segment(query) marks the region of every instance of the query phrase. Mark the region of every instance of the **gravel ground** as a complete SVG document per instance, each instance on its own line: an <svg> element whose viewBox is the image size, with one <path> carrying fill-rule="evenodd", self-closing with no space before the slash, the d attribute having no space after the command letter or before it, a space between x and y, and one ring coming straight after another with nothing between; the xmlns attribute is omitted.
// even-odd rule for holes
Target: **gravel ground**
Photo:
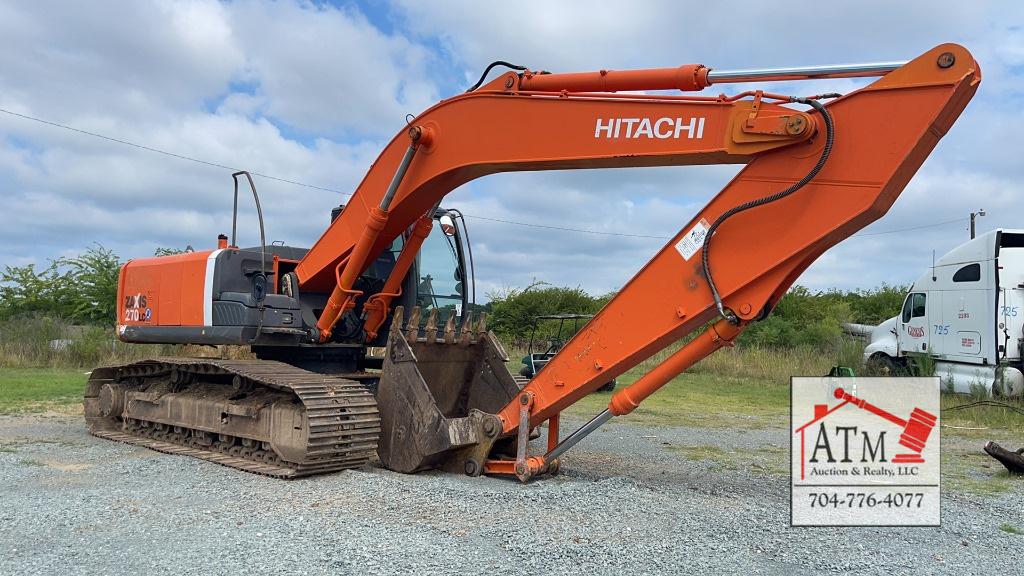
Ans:
<svg viewBox="0 0 1024 576"><path fill-rule="evenodd" d="M324 477L287 482L246 474L190 458L166 455L88 436L78 417L50 416L0 417L0 574L216 574L241 573L366 574L413 573L514 574L732 573L815 574L823 572L993 574L1018 573L1024 556L1024 537L999 530L1000 524L1024 525L1024 482L1001 495L943 492L942 528L789 528L788 476L778 473L787 461L785 430L657 428L611 423L565 456L562 475L525 485L508 480L429 473L405 476L371 466ZM763 466L728 467L715 460L692 461L680 446L708 446L766 456Z"/></svg>

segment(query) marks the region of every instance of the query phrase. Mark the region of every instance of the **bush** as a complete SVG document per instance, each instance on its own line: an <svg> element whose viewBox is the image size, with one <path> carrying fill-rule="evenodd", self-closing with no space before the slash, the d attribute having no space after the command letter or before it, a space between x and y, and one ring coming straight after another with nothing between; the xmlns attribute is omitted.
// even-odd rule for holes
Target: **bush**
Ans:
<svg viewBox="0 0 1024 576"><path fill-rule="evenodd" d="M752 325L741 336L738 342L773 347L817 346L827 349L839 345L842 338L842 324L849 322L876 325L898 313L908 288L901 286L889 286L883 284L880 288L849 291L832 290L814 293L802 286L795 286L788 291L768 318Z"/></svg>
<svg viewBox="0 0 1024 576"><path fill-rule="evenodd" d="M852 321L851 304L838 292L813 293L803 286L794 286L781 300L771 315L763 321L754 323L739 337L739 342L764 347L831 346L842 337L841 323Z"/></svg>
<svg viewBox="0 0 1024 576"><path fill-rule="evenodd" d="M6 266L0 276L0 320L36 315L40 315L85 324L112 326L116 319L116 297L120 262L117 255L96 243L77 257L57 259L44 269L38 271L33 264L21 267Z"/></svg>
<svg viewBox="0 0 1024 576"><path fill-rule="evenodd" d="M880 287L866 290L862 289L844 293L839 293L841 297L849 302L852 316L852 321L858 323L876 325L898 314L903 304L904 298L911 288L907 286L890 286L883 283Z"/></svg>
<svg viewBox="0 0 1024 576"><path fill-rule="evenodd" d="M522 345L528 341L536 321L536 317L542 315L575 313L584 314L594 314L602 305L600 298L592 297L580 288L556 287L548 286L542 282L537 282L524 289L509 289L497 294L490 294L492 311L488 323L489 327L511 344ZM558 330L558 321L544 321L537 325L536 339L542 341L554 337ZM567 321L561 336L566 340L573 335L573 321ZM580 328L587 323L584 319L578 322Z"/></svg>
<svg viewBox="0 0 1024 576"><path fill-rule="evenodd" d="M154 356L175 355L181 353L181 346L128 344L118 341L112 328L93 326L73 326L62 320L38 315L24 315L0 321L0 367L66 367L93 368L100 365L131 362Z"/></svg>
<svg viewBox="0 0 1024 576"><path fill-rule="evenodd" d="M859 354L858 345L845 340L841 324L848 322L877 324L897 314L907 291L907 287L883 285L875 289L847 291L836 290L813 292L803 286L795 286L786 293L768 318L750 325L738 340L740 344L762 348L783 348L814 347L858 366L860 362L853 362ZM536 282L525 289L509 289L497 294L490 294L492 310L490 325L508 344L525 347L537 315L561 313L595 313L615 295L591 296L579 288L551 287L541 282ZM537 327L537 340L550 339L557 331L558 321L545 321ZM567 339L573 333L571 322L567 322L567 329L562 336Z"/></svg>

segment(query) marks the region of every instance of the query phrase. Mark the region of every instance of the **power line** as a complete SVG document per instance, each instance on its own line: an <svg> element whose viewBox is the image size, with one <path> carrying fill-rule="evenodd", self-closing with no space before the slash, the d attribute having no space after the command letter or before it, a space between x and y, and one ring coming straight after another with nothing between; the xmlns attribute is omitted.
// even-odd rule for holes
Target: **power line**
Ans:
<svg viewBox="0 0 1024 576"><path fill-rule="evenodd" d="M515 225L530 227L582 233L600 235L641 238L656 239L669 239L672 237L649 235L609 232L555 226L521 222L480 216L465 214L466 217L476 219Z"/></svg>
<svg viewBox="0 0 1024 576"><path fill-rule="evenodd" d="M0 112L28 120L136 148L179 159L236 172L240 169L217 163L109 136L1 108ZM466 217L482 220L534 228L546 229L598 235L668 240L672 236L647 235L599 231L523 222L465 214ZM250 172L252 175L293 185L351 196L353 192L347 192L274 176L258 172ZM962 221L961 218L936 223L886 231L854 234L851 238L885 235L941 226Z"/></svg>
<svg viewBox="0 0 1024 576"><path fill-rule="evenodd" d="M949 220L932 224L922 225L913 227L894 230L880 232L864 233L854 234L851 238L882 235L916 230L940 226L958 222L963 222L965 218L956 218L958 219Z"/></svg>
<svg viewBox="0 0 1024 576"><path fill-rule="evenodd" d="M668 240L674 238L670 236L645 235L597 231L537 224L470 215L466 213L466 217L528 227L551 229L601 235L634 237L641 238ZM855 234L851 238L892 234L940 226L963 221L962 217L957 219L930 224L906 228L878 232Z"/></svg>
<svg viewBox="0 0 1024 576"><path fill-rule="evenodd" d="M234 172L240 171L240 169L221 164L200 159L124 140L50 121L0 108L0 112L25 119L113 142L160 154L209 166L228 170ZM250 172L255 176L303 187L342 194L352 195L351 193L296 181L257 172Z"/></svg>

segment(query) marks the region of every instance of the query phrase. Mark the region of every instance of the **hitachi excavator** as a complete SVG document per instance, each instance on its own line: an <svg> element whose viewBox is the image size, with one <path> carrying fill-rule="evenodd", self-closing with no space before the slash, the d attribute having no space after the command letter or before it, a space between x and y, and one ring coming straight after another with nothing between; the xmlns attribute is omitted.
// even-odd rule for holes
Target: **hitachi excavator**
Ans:
<svg viewBox="0 0 1024 576"><path fill-rule="evenodd" d="M376 454L384 467L406 473L435 468L471 475L509 475L524 481L558 471L560 455L614 416L626 415L668 381L720 347L729 346L748 325L766 317L795 280L823 252L883 215L969 102L982 79L978 64L964 47L945 43L907 62L750 70L718 70L704 66L581 73L548 73L499 63L510 70L486 83L489 67L475 87L427 109L391 140L327 230L310 250L266 244L261 225L261 246L242 249L221 235L217 249L127 262L120 273L118 335L124 342L249 345L256 359L161 358L93 370L85 393L85 417L93 435L288 479L364 465ZM497 172L715 164L746 165L708 205L695 215L525 387L520 388L505 366L507 355L481 318L473 318L466 298L473 280L462 255L470 248L458 212L439 208L445 195L470 180ZM662 349L698 333L651 371L613 395L606 409L564 439L559 436L559 414L567 407ZM702 97L691 92L729 83L800 87L783 81L859 77L878 79L845 95L790 96L758 90ZM547 423L546 453L530 454L530 433ZM445 272L430 272L439 254L456 264ZM435 219L442 219L442 234L431 234ZM235 178L236 212L239 186L247 174Z"/></svg>

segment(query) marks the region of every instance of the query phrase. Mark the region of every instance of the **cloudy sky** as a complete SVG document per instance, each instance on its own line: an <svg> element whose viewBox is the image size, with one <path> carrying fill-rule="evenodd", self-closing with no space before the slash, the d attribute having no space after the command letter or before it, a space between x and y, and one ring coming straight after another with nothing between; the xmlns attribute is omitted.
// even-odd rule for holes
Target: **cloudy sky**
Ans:
<svg viewBox="0 0 1024 576"><path fill-rule="evenodd" d="M125 258L151 255L156 246L204 248L230 229L231 172L20 118L13 112L211 162L312 185L302 186L258 177L270 239L309 247L327 225L330 210L357 184L386 141L405 124L404 118L472 85L488 62L500 59L552 72L668 66L697 62L722 69L909 59L947 40L967 45L982 65L984 80L977 96L886 217L827 253L798 282L815 289L910 283L931 260L968 237L967 218L971 209L986 209L978 228L1024 227L1021 135L1024 129L1024 4L950 2L756 3L738 10L735 3L661 1L591 2L518 1L502 6L480 1L418 2L182 2L160 1L20 2L0 0L0 110L0 223L0 265L22 265L77 253L97 241ZM457 188L444 203L469 215L481 292L528 284L535 279L600 293L621 287L666 240L559 231L500 223L474 216L606 232L671 237L739 168L730 166L497 174ZM240 243L258 243L251 217L240 220ZM803 85L785 91L808 94L823 87ZM831 85L843 92L855 86L846 80Z"/></svg>

